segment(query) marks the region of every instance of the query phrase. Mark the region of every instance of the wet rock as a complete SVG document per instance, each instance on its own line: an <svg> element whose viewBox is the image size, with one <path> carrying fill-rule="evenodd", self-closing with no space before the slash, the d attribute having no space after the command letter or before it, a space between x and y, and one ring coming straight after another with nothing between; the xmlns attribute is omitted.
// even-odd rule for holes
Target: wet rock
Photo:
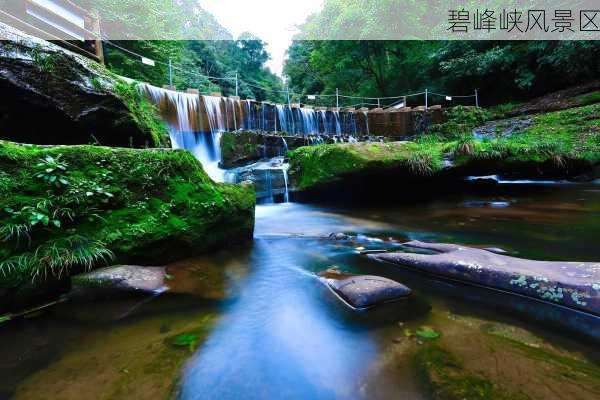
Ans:
<svg viewBox="0 0 600 400"><path fill-rule="evenodd" d="M437 244L412 241L404 244L405 248L419 251L428 250L435 254L397 253L373 254L368 256L370 258L412 268L418 271L440 277L507 291L580 310L597 315L600 314L600 263L587 262L538 261L517 258L491 252L491 251L451 244Z"/></svg>
<svg viewBox="0 0 600 400"><path fill-rule="evenodd" d="M96 270L88 273L77 275L72 278L73 289L76 291L88 289L103 289L136 292L159 293L168 289L165 283L165 267L146 267L127 265L122 266L114 266Z"/></svg>
<svg viewBox="0 0 600 400"><path fill-rule="evenodd" d="M126 101L119 96L115 87L117 80L104 71L102 67L86 58L46 41L32 37L0 23L0 36L15 40L0 42L0 91L4 99L12 100L0 102L0 138L23 143L46 144L80 144L99 143L103 145L127 147L158 146L157 139L151 132L152 128L139 118L133 116L131 108L134 102Z"/></svg>
<svg viewBox="0 0 600 400"><path fill-rule="evenodd" d="M487 247L489 248L484 248L482 249L496 254L508 254L508 251L505 250L501 248L493 247Z"/></svg>
<svg viewBox="0 0 600 400"><path fill-rule="evenodd" d="M385 253L388 251L384 249L374 249L372 250L365 250L360 252L361 255L376 254Z"/></svg>
<svg viewBox="0 0 600 400"><path fill-rule="evenodd" d="M343 233L332 233L329 235L329 239L334 240L340 240L338 241L346 240L350 240L352 237Z"/></svg>
<svg viewBox="0 0 600 400"><path fill-rule="evenodd" d="M366 275L360 276L353 276L342 279L326 279L326 284L344 301L353 308L358 309L368 309L384 303L394 302L407 297L411 294L411 290L407 287L395 281L382 277Z"/></svg>

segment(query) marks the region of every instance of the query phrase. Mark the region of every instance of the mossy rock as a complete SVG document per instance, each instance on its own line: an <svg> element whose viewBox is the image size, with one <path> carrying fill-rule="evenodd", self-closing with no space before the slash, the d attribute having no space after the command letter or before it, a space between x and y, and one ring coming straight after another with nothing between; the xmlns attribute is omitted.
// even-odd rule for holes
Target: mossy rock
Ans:
<svg viewBox="0 0 600 400"><path fill-rule="evenodd" d="M474 109L455 108L452 120L443 127L439 126L427 134L416 137L411 141L380 143L346 143L302 147L288 153L290 160L290 176L293 188L298 191L322 191L335 185L339 188L350 188L354 193L364 186L391 192L389 184L427 183L438 178L437 182L462 179L464 176L498 174L510 179L558 179L573 178L592 179L595 175L593 171L600 163L600 103L581 107L538 115L532 118L532 124L513 135L494 139L476 140L470 132L471 128L487 118L485 114Z"/></svg>
<svg viewBox="0 0 600 400"><path fill-rule="evenodd" d="M341 180L375 174L387 174L391 173L417 179L429 177L442 169L443 163L443 144L436 144L425 147L412 142L391 142L389 143L375 143L331 144L301 147L289 153L290 163L290 172L295 188L301 190L307 190L317 188Z"/></svg>
<svg viewBox="0 0 600 400"><path fill-rule="evenodd" d="M125 264L160 265L173 260L205 252L227 243L238 243L252 238L255 200L253 187L215 183L207 175L198 161L188 151L141 150L84 145L46 147L0 142L0 172L9 179L0 181L2 192L8 194L0 199L0 223L5 241L0 244L1 265L0 288L14 288L30 281L43 281L44 276L58 275L63 276L112 261ZM48 174L47 156L64 167ZM38 215L42 215L39 223L32 224ZM60 177L51 183L53 173Z"/></svg>
<svg viewBox="0 0 600 400"><path fill-rule="evenodd" d="M5 98L12 100L0 103L0 138L23 143L50 144L96 144L127 147L158 147L169 143L168 133L155 108L135 87L109 71L102 65L46 41L31 37L21 32L17 33L6 25L0 24L0 34L5 38L15 37L13 41L0 42L0 90Z"/></svg>

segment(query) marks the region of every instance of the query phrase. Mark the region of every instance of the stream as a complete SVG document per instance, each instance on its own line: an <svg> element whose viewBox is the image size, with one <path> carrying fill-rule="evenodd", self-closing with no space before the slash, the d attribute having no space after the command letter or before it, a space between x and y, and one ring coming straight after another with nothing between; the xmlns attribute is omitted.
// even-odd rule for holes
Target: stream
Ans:
<svg viewBox="0 0 600 400"><path fill-rule="evenodd" d="M256 399L293 399L432 398L412 361L412 355L426 344L409 333L430 325L442 334L436 342L461 358L466 369L511 389L518 388L533 399L591 399L600 397L600 351L597 344L586 343L574 334L535 322L493 304L496 299L487 293L432 280L400 268L367 260L357 249L398 249L401 242L413 239L464 244L480 247L499 247L519 257L549 260L600 261L600 223L600 184L554 185L502 185L493 193L467 193L408 204L304 204L294 203L259 205L256 209L255 239L251 244L168 265L172 291L155 297L128 296L64 302L40 314L0 326L0 341L6 345L0 363L0 398L35 399L107 398ZM344 272L385 276L412 287L415 301L410 307L396 306L378 316L355 315L337 301L314 275L334 265ZM334 231L352 235L348 240L335 240L328 237ZM186 337L199 338L195 343L179 343ZM576 366L585 365L587 373L579 373Z"/></svg>

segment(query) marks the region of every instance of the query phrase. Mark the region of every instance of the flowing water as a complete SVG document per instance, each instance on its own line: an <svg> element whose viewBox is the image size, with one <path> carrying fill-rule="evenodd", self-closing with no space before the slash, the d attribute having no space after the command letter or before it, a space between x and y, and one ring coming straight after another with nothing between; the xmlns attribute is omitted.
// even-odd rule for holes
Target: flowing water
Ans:
<svg viewBox="0 0 600 400"><path fill-rule="evenodd" d="M526 392L531 399L595 399L600 397L599 348L575 335L501 309L503 298L478 289L434 281L394 266L376 263L359 254L357 248L395 250L402 241L413 239L502 248L517 256L536 259L599 261L600 185L571 185L522 185L490 194L463 194L406 204L310 205L292 203L257 206L254 242L168 266L170 291L152 298L132 296L68 301L37 315L0 326L0 342L5 344L0 362L0 395L24 399L164 398L170 395L185 399L359 399L387 398L428 399L431 395L414 365L413 354L431 345L405 335L427 325L442 333L435 343L459 357L464 368L509 390ZM382 314L356 315L339 303L314 275L334 265L346 272L386 276L406 284L414 290L412 303L384 309ZM330 231L353 235L349 240L328 239ZM181 338L197 337L198 343L180 346Z"/></svg>

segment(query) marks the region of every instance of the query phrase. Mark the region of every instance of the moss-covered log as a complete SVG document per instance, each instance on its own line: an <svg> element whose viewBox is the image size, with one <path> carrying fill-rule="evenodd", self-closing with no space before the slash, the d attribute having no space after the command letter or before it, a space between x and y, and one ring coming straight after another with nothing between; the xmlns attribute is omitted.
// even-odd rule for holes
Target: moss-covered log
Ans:
<svg viewBox="0 0 600 400"><path fill-rule="evenodd" d="M103 265L108 261L154 265L206 251L220 245L248 240L253 234L255 194L251 187L214 183L204 172L200 163L187 151L141 150L92 146L62 146L44 147L0 142L0 275L0 286L4 291L32 282L40 282L52 277L63 277L82 269Z"/></svg>

